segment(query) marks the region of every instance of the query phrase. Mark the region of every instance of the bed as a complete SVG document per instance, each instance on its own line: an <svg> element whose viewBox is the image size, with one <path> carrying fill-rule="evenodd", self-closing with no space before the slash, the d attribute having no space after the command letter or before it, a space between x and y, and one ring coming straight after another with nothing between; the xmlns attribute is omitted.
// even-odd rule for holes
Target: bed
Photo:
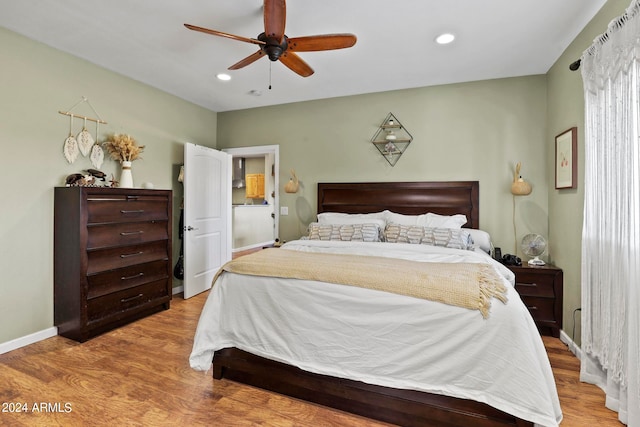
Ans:
<svg viewBox="0 0 640 427"><path fill-rule="evenodd" d="M436 260L455 258L486 264L502 274L508 300L505 304L492 297L487 318L472 310L381 291L310 280L271 278L227 272L219 275L204 307L197 329L190 361L193 369L206 370L212 367L214 379L226 378L389 423L406 426L506 426L559 425L562 416L553 377L544 346L533 321L512 286L513 276L481 250L442 249L405 243L325 242L298 240L272 250L287 255L299 252L330 253L359 256L378 255L378 245L384 245L384 256L391 259L432 257ZM466 216L465 229L479 229L479 183L475 181L451 182L350 183L318 183L318 215L334 212L356 216L386 211L410 217L431 214L447 217Z"/></svg>

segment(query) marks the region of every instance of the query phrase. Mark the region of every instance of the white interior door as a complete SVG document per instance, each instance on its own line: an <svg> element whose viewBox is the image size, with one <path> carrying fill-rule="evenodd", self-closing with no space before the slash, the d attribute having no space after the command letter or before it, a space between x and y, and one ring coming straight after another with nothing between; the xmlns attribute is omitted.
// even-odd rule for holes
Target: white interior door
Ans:
<svg viewBox="0 0 640 427"><path fill-rule="evenodd" d="M211 148L185 143L184 182L184 299L189 298L211 288L213 276L222 265L231 259L231 188L232 156Z"/></svg>

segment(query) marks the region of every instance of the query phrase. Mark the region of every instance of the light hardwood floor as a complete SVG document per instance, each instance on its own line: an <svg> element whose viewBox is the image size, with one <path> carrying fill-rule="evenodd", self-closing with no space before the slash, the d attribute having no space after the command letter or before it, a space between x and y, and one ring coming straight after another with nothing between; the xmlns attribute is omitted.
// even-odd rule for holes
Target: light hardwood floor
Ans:
<svg viewBox="0 0 640 427"><path fill-rule="evenodd" d="M204 373L191 370L188 361L194 331L206 293L185 301L179 296L173 298L171 309L102 335L82 344L59 337L54 337L0 356L0 425L21 426L249 426L298 426L302 427L335 426L372 427L384 424L228 381L213 381L210 372ZM620 426L615 413L604 408L604 394L597 387L579 382L579 362L557 338L543 337L555 375L564 415L563 427L606 426Z"/></svg>

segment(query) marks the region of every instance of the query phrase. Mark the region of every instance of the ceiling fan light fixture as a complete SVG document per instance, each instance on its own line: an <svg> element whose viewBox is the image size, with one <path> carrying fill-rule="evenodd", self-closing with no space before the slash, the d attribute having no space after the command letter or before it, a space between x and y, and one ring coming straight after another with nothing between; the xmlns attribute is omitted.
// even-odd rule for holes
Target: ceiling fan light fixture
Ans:
<svg viewBox="0 0 640 427"><path fill-rule="evenodd" d="M187 29L207 34L231 39L260 46L259 50L230 66L228 70L237 70L255 62L264 56L268 57L270 61L279 61L292 71L303 77L309 77L315 72L296 52L314 52L350 48L356 43L357 39L355 35L346 33L326 34L289 38L285 35L286 15L286 0L264 0L263 5L264 31L255 38L249 38L185 23L184 25Z"/></svg>
<svg viewBox="0 0 640 427"><path fill-rule="evenodd" d="M455 35L450 33L444 33L436 37L435 42L442 45L448 44L454 41L455 39Z"/></svg>
<svg viewBox="0 0 640 427"><path fill-rule="evenodd" d="M216 79L217 78L222 81L227 81L231 80L231 76L228 74L224 73L220 73L216 75Z"/></svg>

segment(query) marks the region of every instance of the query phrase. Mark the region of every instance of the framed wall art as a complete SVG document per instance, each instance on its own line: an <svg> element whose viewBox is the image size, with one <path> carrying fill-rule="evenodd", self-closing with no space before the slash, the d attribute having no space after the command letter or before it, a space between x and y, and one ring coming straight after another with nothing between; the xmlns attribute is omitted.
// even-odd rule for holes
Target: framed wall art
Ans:
<svg viewBox="0 0 640 427"><path fill-rule="evenodd" d="M556 136L555 141L555 189L573 189L577 188L577 127L573 127Z"/></svg>

